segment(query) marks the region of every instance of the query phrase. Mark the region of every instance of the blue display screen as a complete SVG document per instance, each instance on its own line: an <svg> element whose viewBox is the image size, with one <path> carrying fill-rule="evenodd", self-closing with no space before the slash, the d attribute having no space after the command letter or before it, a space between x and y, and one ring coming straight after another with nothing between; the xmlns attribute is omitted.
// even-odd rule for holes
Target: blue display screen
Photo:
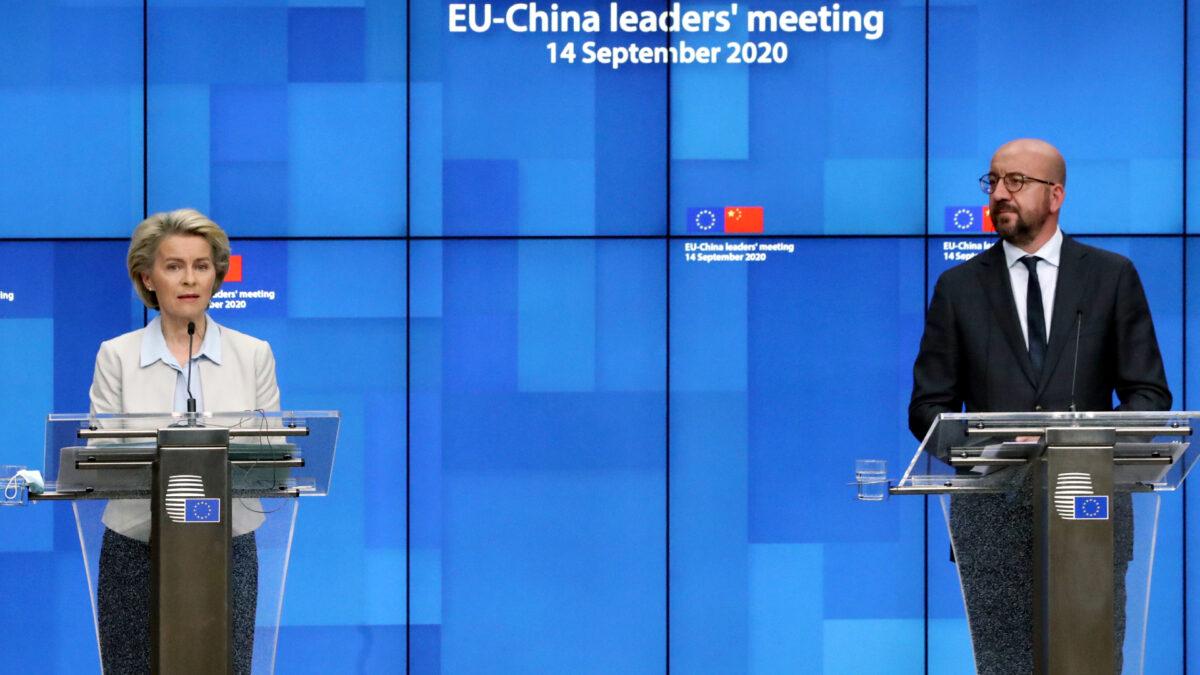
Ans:
<svg viewBox="0 0 1200 675"><path fill-rule="evenodd" d="M1188 3L851 3L887 15L882 35L780 33L784 63L603 66L549 62L547 44L570 34L450 33L450 1L209 2L10 3L0 9L0 104L5 168L0 203L0 465L41 466L45 414L85 411L98 344L148 320L125 272L127 237L147 213L194 206L228 230L240 271L212 301L214 320L272 343L284 408L340 410L343 420L329 497L301 502L278 646L277 672L795 672L969 673L971 644L940 502L907 498L870 506L853 501L853 460L885 458L894 479L917 448L904 423L926 305L939 274L991 245L979 182L997 145L1016 137L1043 137L1062 150L1069 170L1061 223L1066 234L1131 258L1146 289L1176 409L1195 409L1200 250L1189 238L1196 210L1197 19ZM90 602L69 504L0 510L0 579L34 593L40 612L12 591L0 598L0 654L36 654L50 672L96 671ZM1200 626L1192 591L1200 563L1184 554L1200 523L1182 494L1163 494L1147 625L1146 672L1200 669L1200 649L1184 649ZM698 45L767 39L738 25L728 34L594 34L597 44ZM762 0L740 10L810 10L781 0ZM608 3L563 0L561 10L608 10ZM629 0L622 9L662 11L662 3Z"/></svg>

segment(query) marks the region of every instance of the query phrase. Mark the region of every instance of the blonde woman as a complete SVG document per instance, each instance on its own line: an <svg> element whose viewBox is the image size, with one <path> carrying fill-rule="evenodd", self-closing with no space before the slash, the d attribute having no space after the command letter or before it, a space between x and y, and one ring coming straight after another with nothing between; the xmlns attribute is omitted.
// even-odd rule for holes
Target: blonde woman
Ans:
<svg viewBox="0 0 1200 675"><path fill-rule="evenodd" d="M188 365L191 361L191 392L199 411L279 410L280 400L272 351L268 343L215 323L206 313L212 295L219 289L229 267L230 249L227 235L217 224L193 209L154 214L137 226L131 238L127 261L130 280L146 307L160 312L147 326L104 342L97 355L90 395L92 413L138 413L185 412L188 398ZM105 673L150 673L150 510L148 500L113 500L106 506L97 593L102 658ZM257 553L253 531L265 520L261 512L236 499L233 506L232 586L234 602L234 656L236 673L250 673L257 591ZM188 323L196 326L189 354Z"/></svg>

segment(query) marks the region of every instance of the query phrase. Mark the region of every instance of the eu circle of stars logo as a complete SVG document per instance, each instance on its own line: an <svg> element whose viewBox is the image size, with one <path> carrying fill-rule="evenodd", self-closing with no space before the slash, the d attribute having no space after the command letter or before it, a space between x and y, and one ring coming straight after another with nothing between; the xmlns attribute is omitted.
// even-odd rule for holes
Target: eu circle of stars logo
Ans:
<svg viewBox="0 0 1200 675"><path fill-rule="evenodd" d="M973 229L975 224L975 217L972 209L960 208L953 214L953 226L959 230L966 231ZM966 216L966 222L962 221L961 216Z"/></svg>

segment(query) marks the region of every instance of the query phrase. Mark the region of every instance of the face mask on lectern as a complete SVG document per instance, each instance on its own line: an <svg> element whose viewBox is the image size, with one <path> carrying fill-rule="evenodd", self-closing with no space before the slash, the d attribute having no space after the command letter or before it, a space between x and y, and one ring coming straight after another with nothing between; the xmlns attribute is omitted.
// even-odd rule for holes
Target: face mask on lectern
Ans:
<svg viewBox="0 0 1200 675"><path fill-rule="evenodd" d="M44 480L40 472L35 470L22 469L9 478L4 486L3 493L4 501L17 502L21 490L26 488L37 495L44 491Z"/></svg>

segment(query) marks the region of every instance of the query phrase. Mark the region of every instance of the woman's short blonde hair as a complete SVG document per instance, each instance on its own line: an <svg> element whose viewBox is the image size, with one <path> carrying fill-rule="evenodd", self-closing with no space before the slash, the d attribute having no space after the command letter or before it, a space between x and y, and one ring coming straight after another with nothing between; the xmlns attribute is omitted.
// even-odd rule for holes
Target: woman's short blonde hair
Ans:
<svg viewBox="0 0 1200 675"><path fill-rule="evenodd" d="M145 305L152 309L159 309L156 293L146 287L141 275L151 272L158 247L162 240L171 235L201 236L210 244L216 277L212 291L214 295L219 289L229 269L230 247L228 237L221 227L198 211L189 208L154 214L142 221L133 232L127 258L128 271L135 289Z"/></svg>

